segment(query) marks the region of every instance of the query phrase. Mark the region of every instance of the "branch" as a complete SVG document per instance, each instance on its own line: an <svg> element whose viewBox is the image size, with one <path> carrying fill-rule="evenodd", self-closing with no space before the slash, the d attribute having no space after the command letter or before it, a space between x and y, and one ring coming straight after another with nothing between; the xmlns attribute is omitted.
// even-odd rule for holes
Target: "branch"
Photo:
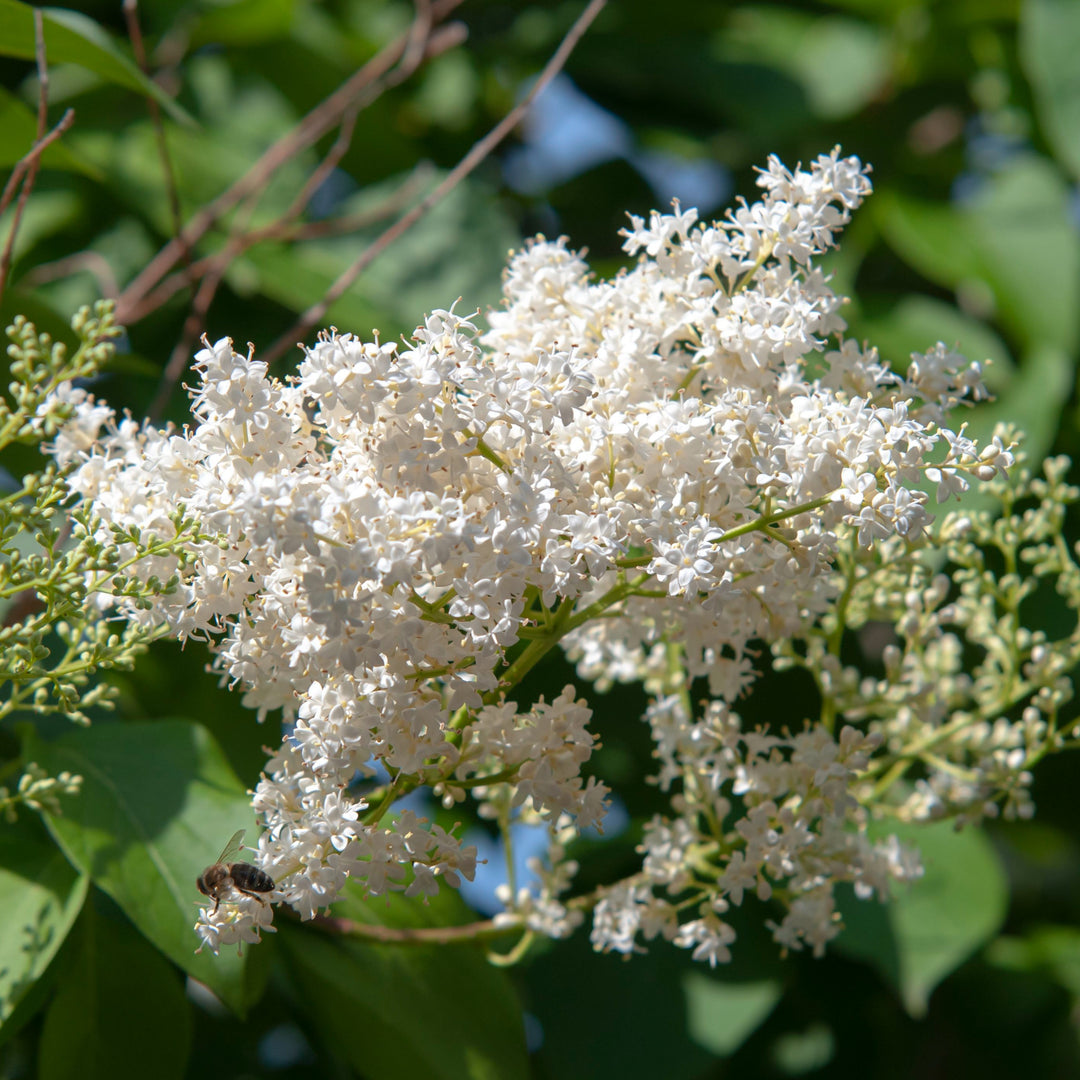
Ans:
<svg viewBox="0 0 1080 1080"><path fill-rule="evenodd" d="M391 75L392 68L405 55L415 31L411 29L382 50L332 94L316 106L289 132L272 145L241 178L199 211L176 237L167 243L127 287L119 299L116 314L117 321L129 325L147 313L141 304L150 291L174 268L181 257L184 246L191 248L211 229L220 218L244 199L265 187L280 166L312 145L335 126L349 109L363 107L396 81ZM439 21L457 6L462 0L437 0L431 10L432 20Z"/></svg>
<svg viewBox="0 0 1080 1080"><path fill-rule="evenodd" d="M316 915L312 923L321 929L335 934L367 939L371 943L388 944L419 945L448 944L479 941L503 937L513 933L520 933L523 928L520 921L505 918L484 920L462 925L445 927L421 927L403 928L361 923L351 919L320 915Z"/></svg>
<svg viewBox="0 0 1080 1080"><path fill-rule="evenodd" d="M88 249L45 263L41 263L27 271L21 280L32 286L63 278L82 271L88 272L94 277L99 291L104 298L114 300L119 294L119 283L107 259L98 252Z"/></svg>
<svg viewBox="0 0 1080 1080"><path fill-rule="evenodd" d="M284 242L344 235L370 225L400 210L401 206L411 200L417 189L425 183L426 165L419 165L408 179L383 204L368 211L338 218L309 222L292 223L279 220L239 235L233 239L238 249L230 256L224 251L214 253L192 263L190 269L191 277L197 279L212 271L219 261L227 257L231 260L250 248L264 241ZM187 273L175 273L166 279L147 296L140 314L155 310L188 285L189 281Z"/></svg>
<svg viewBox="0 0 1080 1080"><path fill-rule="evenodd" d="M582 36L606 4L606 0L591 0L587 8L575 23L529 92L515 108L481 140L477 142L459 163L430 194L381 235L330 287L322 300L308 308L294 325L277 339L261 356L266 362L272 363L322 320L331 304L341 296L364 270L395 240L410 228L478 166L518 124L532 102L562 68Z"/></svg>
<svg viewBox="0 0 1080 1080"><path fill-rule="evenodd" d="M168 199L175 235L180 238L183 224L175 172L168 149L160 109L154 97L148 94L146 98L165 179ZM139 67L149 79L150 73L138 16L138 0L123 0L123 9L134 54ZM185 245L183 251L184 262L189 264L191 257L191 248Z"/></svg>
<svg viewBox="0 0 1080 1080"><path fill-rule="evenodd" d="M10 203L19 182L25 174L25 180L20 191L11 226L0 260L0 297L2 297L10 268L16 237L25 207L33 188L39 168L41 153L70 127L74 119L74 111L69 108L54 129L46 136L48 86L49 82L43 28L43 19L40 9L34 9L35 51L39 83L39 91L36 139L31 149L14 167L0 199L0 215L4 212Z"/></svg>

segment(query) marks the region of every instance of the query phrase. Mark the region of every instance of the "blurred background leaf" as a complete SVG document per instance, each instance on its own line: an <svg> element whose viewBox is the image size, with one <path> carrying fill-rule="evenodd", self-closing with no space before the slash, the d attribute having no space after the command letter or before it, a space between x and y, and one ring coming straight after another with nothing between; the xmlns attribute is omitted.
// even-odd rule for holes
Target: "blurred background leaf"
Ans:
<svg viewBox="0 0 1080 1080"><path fill-rule="evenodd" d="M164 720L155 722L122 724L100 723L45 743L28 736L27 755L53 775L65 770L84 777L81 794L66 801L65 814L47 816L50 829L69 861L112 899L143 934L167 956L205 984L240 1015L248 1011L250 986L244 979L244 962L231 950L220 957L195 953L195 904L200 898L194 883L208 864L213 863L238 827L256 836L255 820L244 788L229 768L211 735L200 725Z"/></svg>

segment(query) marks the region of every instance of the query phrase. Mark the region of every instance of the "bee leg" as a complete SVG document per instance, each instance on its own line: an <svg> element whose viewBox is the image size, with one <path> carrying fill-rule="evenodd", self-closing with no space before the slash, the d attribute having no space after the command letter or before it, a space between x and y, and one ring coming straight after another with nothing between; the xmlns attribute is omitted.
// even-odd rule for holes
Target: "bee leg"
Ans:
<svg viewBox="0 0 1080 1080"><path fill-rule="evenodd" d="M256 899L256 900L265 905L267 902L265 898L256 892L246 889L241 886L234 883L234 888L241 893Z"/></svg>

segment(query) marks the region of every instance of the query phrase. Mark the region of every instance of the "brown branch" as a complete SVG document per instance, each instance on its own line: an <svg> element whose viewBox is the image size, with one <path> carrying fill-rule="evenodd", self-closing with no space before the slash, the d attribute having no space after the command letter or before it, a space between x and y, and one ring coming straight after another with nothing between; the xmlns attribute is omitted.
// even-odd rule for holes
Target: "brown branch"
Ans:
<svg viewBox="0 0 1080 1080"><path fill-rule="evenodd" d="M205 261L206 268L178 340L171 353L148 413L150 419L156 419L162 414L175 387L187 366L192 346L205 327L209 308L228 269L236 258L270 231L236 229L223 250ZM344 120L338 137L325 158L313 172L290 206L270 228L283 233L292 226L318 188L338 164L350 146L359 106L350 109ZM258 196L254 193L245 204L244 212L247 217L254 211ZM193 281L197 278L189 264L186 274L181 275L181 286Z"/></svg>
<svg viewBox="0 0 1080 1080"><path fill-rule="evenodd" d="M402 67L411 71L416 69L424 58L425 47L432 30L432 13L430 0L413 0L416 11L404 52L401 63Z"/></svg>
<svg viewBox="0 0 1080 1080"><path fill-rule="evenodd" d="M316 915L312 923L321 929L339 935L361 938L376 944L421 945L441 945L465 942L475 942L503 937L513 933L521 933L524 928L520 922L497 922L493 919L479 921L469 924L445 927L419 927L403 928L361 923L350 919L330 916Z"/></svg>
<svg viewBox="0 0 1080 1080"><path fill-rule="evenodd" d="M42 12L34 8L35 52L39 83L36 138L33 147L14 167L0 199L0 213L4 212L9 204L20 179L25 175L16 205L10 230L0 260L0 297L2 297L11 265L16 237L24 210L35 183L40 164L40 158L45 149L63 133L73 123L74 113L69 109L54 130L46 136L48 88L49 82L44 36Z"/></svg>
<svg viewBox="0 0 1080 1080"><path fill-rule="evenodd" d="M119 283L107 259L99 253L89 249L46 263L39 264L27 271L21 280L32 286L59 279L81 271L89 272L95 279L99 291L104 298L115 299L119 294Z"/></svg>
<svg viewBox="0 0 1080 1080"><path fill-rule="evenodd" d="M276 224L281 225L292 223L303 213L311 199L341 161L351 144L359 109L358 104L350 108L344 116L337 139L324 159L312 172L292 203Z"/></svg>
<svg viewBox="0 0 1080 1080"><path fill-rule="evenodd" d="M181 238L183 224L176 175L168 148L159 106L155 98L148 94L146 99L165 180L167 195L175 237ZM138 16L138 0L123 0L123 9L135 59L140 69L149 78L150 72ZM191 263L191 246L183 245L182 257L185 265Z"/></svg>
<svg viewBox="0 0 1080 1080"><path fill-rule="evenodd" d="M397 212L415 196L417 189L425 184L429 168L422 163L383 204L371 210L336 218L310 222L284 222L280 220L233 238L240 248L230 257L235 258L250 248L265 241L287 242L346 235L359 229L367 227ZM176 273L167 278L146 297L143 307L133 312L133 321L137 321L147 312L155 310L188 285L186 274ZM191 263L191 276L196 279L211 271L227 253L217 252Z"/></svg>
<svg viewBox="0 0 1080 1080"><path fill-rule="evenodd" d="M147 412L147 418L153 421L160 418L178 381L187 367L192 345L205 323L206 314L233 257L230 244L225 253L227 258L218 259L203 277L192 301L190 310L185 320L180 337L173 349L160 380L157 392Z"/></svg>
<svg viewBox="0 0 1080 1080"><path fill-rule="evenodd" d="M173 391L188 365L192 345L206 326L208 311L230 265L238 255L251 246L249 231L234 224L230 237L223 250L216 254L208 266L193 300L179 338L170 355L148 414L151 419L157 419L164 410ZM314 170L290 205L273 225L283 232L301 215L315 193L341 161L351 144L358 114L363 102L359 100L349 106L342 120L338 137L324 158ZM385 85L392 85L408 78L425 58L434 54L429 48L431 25L429 0L418 0L418 8L409 43L397 68L387 80ZM252 191L245 201L241 213L247 220L253 214L262 195L262 188ZM189 265L182 279L186 282L195 282Z"/></svg>
<svg viewBox="0 0 1080 1080"><path fill-rule="evenodd" d="M60 120L44 138L36 142L28 153L21 159L16 164L0 198L0 215L6 210L18 181L44 151L72 126L75 114L73 109L68 109Z"/></svg>
<svg viewBox="0 0 1080 1080"><path fill-rule="evenodd" d="M230 210L253 193L263 190L281 165L312 145L341 121L347 110L364 106L397 81L392 76L394 67L405 53L412 39L413 29L383 49L340 87L316 106L292 129L266 150L247 172L220 195L198 211L176 238L168 242L126 288L117 305L117 321L129 324L134 321L131 316L146 296L176 265L182 255L183 245L191 248ZM459 4L462 0L437 0L432 9L432 18L438 22Z"/></svg>
<svg viewBox="0 0 1080 1080"><path fill-rule="evenodd" d="M606 0L592 0L568 33L526 96L482 139L476 143L459 163L432 192L388 229L355 260L335 281L321 300L307 309L293 326L276 340L260 357L271 364L322 320L330 306L351 286L359 275L393 242L419 220L480 164L516 126L532 102L562 68L580 39L606 4Z"/></svg>

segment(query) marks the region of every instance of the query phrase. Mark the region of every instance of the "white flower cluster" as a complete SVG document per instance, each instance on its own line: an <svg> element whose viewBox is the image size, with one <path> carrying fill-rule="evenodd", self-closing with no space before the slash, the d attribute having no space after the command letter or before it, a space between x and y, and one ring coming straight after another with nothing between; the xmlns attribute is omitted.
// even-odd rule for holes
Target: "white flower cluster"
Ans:
<svg viewBox="0 0 1080 1080"><path fill-rule="evenodd" d="M654 702L649 717L665 768L676 767L686 786L678 804L690 810L671 821L654 817L645 830L643 872L636 881L621 883L605 895L595 908L592 941L598 949L627 953L641 950L636 938L662 936L712 964L728 960L735 932L720 916L750 893L765 902L778 890L785 891L787 912L779 925L771 924L775 940L786 948L801 949L806 942L818 956L840 929L832 892L835 882L850 881L861 898L888 898L891 881L909 881L922 873L917 854L901 847L894 838L875 844L850 825L866 818L851 792L883 738L844 727L837 741L820 724L788 737L743 731L739 717L720 701L711 702L696 722L676 695ZM730 796L740 797L742 815L728 831L723 826L734 810ZM699 917L681 922L680 913L692 906ZM680 898L678 905L657 893L658 889Z"/></svg>
<svg viewBox="0 0 1080 1080"><path fill-rule="evenodd" d="M601 282L563 241L536 241L510 259L503 305L484 332L451 310L433 312L406 347L327 332L286 383L224 339L198 353L193 430L162 431L104 417L91 400L82 401L81 438L57 440L57 453L101 519L168 535L178 505L219 540L202 546L178 593L133 618L168 621L178 635L214 640L219 669L261 716L279 708L292 723L253 797L265 825L254 859L305 919L330 904L348 876L375 894L392 887L423 895L474 874L475 850L414 814L387 815L396 798L427 784L450 806L473 791L490 810L514 806L549 820L562 852L567 827L599 824L608 789L582 772L593 747L588 708L569 692L521 709L504 696L555 643L568 645L587 679L650 679L677 643L686 680L704 675L716 700L701 720L659 701L652 716L664 784L682 779L673 821L649 828L643 874L599 904L595 936L601 947L630 948L635 932L663 933L714 962L724 958L731 934L719 918L726 904L783 879L791 899L777 939L820 946L833 932L831 882L848 878L873 891L912 868L897 852L873 849L850 827L856 816L848 790L874 744L845 729L837 743L822 727L785 739L741 733L727 707L754 679L752 641L787 637L826 611L837 593L830 570L841 546L896 536L915 542L928 524L926 476L946 495L1011 463L1000 441L984 450L941 424L948 408L982 393L978 370L938 345L900 377L843 335L842 304L815 263L871 188L861 162L835 151L792 173L773 157L759 179L765 198L707 226L690 210L632 220L625 247L637 265ZM210 946L254 938L269 923L265 904L239 902L201 913L199 931ZM684 887L695 859L717 870L700 919L682 925L651 891ZM575 923L553 894L568 889L570 875L551 869L551 890L522 915L557 934ZM363 796L357 786L378 762L391 779Z"/></svg>

